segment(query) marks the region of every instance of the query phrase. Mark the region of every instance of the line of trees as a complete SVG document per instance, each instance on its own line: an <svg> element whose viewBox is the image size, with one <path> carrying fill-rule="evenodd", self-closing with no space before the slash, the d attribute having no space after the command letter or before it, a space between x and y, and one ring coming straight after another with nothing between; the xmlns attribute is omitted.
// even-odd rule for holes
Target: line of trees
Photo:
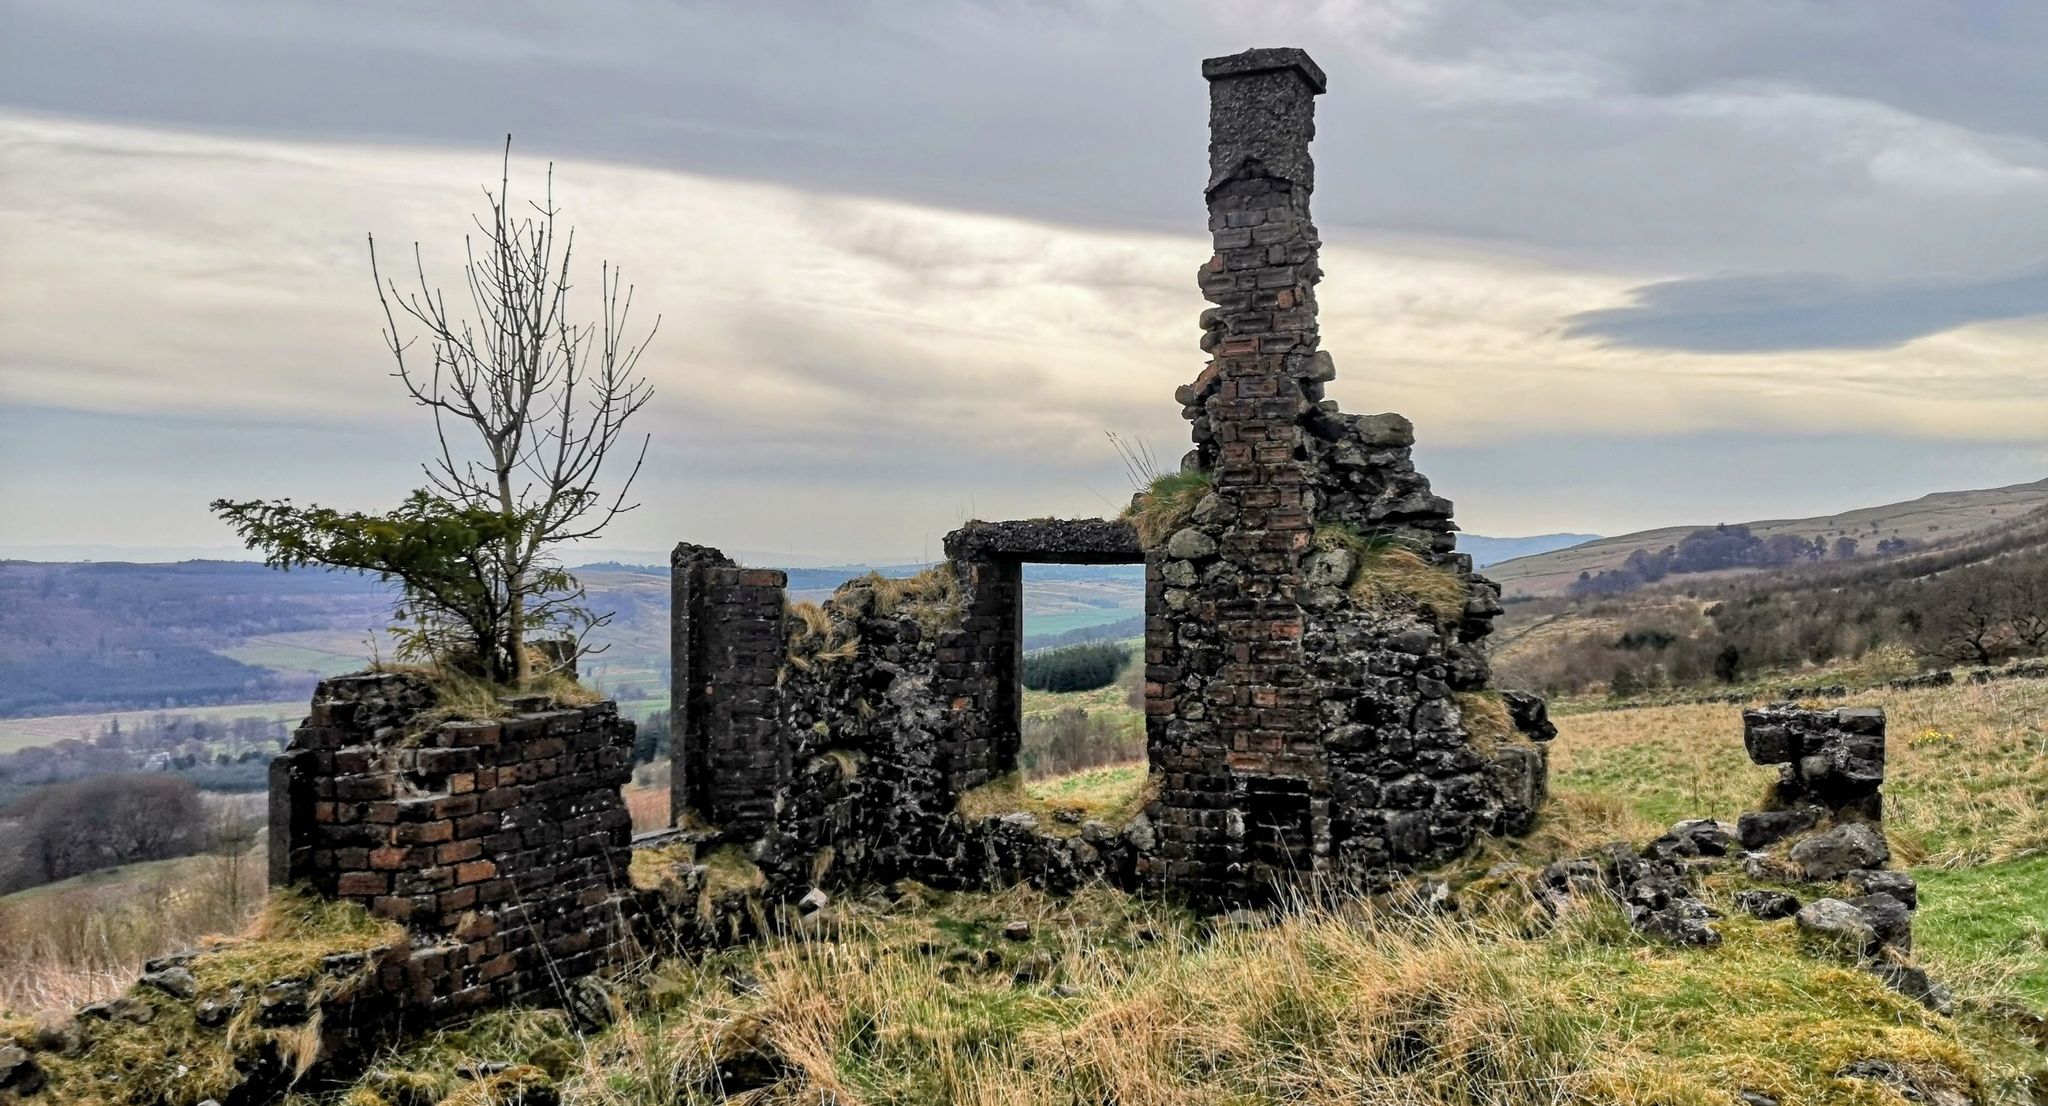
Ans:
<svg viewBox="0 0 2048 1106"><path fill-rule="evenodd" d="M1783 533L1761 538L1744 525L1723 524L1690 532L1677 543L1659 550L1635 549L1620 567L1598 573L1583 572L1569 591L1576 596L1614 595L1632 591L1675 574L1701 573L1737 567L1770 568L1817 563L1832 556L1837 562L1857 558L1862 544L1855 538L1844 534L1831 543L1825 538ZM1885 538L1873 544L1878 556L1892 556L1908 551L1912 544L1901 538Z"/></svg>
<svg viewBox="0 0 2048 1106"><path fill-rule="evenodd" d="M1026 654L1022 660L1020 678L1025 688L1055 692L1068 692L1094 690L1114 683L1131 655L1122 645L1107 643L1091 643Z"/></svg>
<svg viewBox="0 0 2048 1106"><path fill-rule="evenodd" d="M0 813L9 855L0 858L0 891L17 890L126 864L190 855L207 849L214 841L216 823L198 789L190 782L162 773L105 775L38 788Z"/></svg>
<svg viewBox="0 0 2048 1106"><path fill-rule="evenodd" d="M1551 694L1574 694L1604 684L1619 696L1659 687L1692 687L1739 683L1762 673L1857 660L1878 649L1907 650L1921 665L1989 665L2048 652L2048 511L2034 513L1993 535L1893 558L1801 566L1764 573L1686 581L1623 596L1597 595L1514 603L1511 624L1557 618L1561 626L1599 625L1600 631L1546 637L1540 646L1515 647L1511 628L1500 638L1495 667L1506 682Z"/></svg>

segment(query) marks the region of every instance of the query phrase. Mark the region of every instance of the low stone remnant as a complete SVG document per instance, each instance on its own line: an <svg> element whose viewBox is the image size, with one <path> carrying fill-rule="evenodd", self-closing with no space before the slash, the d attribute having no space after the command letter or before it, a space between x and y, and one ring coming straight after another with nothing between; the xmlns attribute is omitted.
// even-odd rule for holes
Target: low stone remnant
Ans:
<svg viewBox="0 0 2048 1106"><path fill-rule="evenodd" d="M1720 944L1722 937L1709 923L1720 915L1694 894L1697 874L1691 861L1704 857L1723 858L1727 839L1725 828L1707 819L1679 822L1670 832L1639 850L1622 841L1608 844L1592 856L1554 862L1542 869L1536 884L1537 901L1553 913L1560 912L1571 898L1602 894L1620 903L1636 930L1676 944L1710 947Z"/></svg>
<svg viewBox="0 0 2048 1106"><path fill-rule="evenodd" d="M1802 908L1799 900L1790 893L1765 889L1753 889L1738 892L1735 897L1738 906L1759 920L1772 921L1794 916Z"/></svg>
<svg viewBox="0 0 2048 1106"><path fill-rule="evenodd" d="M1881 829L1886 720L1882 709L1846 707L1819 712L1778 703L1769 707L1744 712L1744 744L1753 762L1778 768L1767 809L1741 814L1735 833L1742 846L1752 852L1751 871L1767 871L1775 861L1767 861L1761 851L1790 840L1785 859L1800 878L1820 882L1837 880L1855 871L1883 868L1891 854Z"/></svg>
<svg viewBox="0 0 2048 1106"><path fill-rule="evenodd" d="M1886 1087L1907 1102L1928 1104L1932 1106L1970 1106L1975 1100L1966 1088L1970 1085L1966 1078L1938 1064L1931 1063L1912 1070L1888 1060L1864 1059L1851 1062L1833 1073L1837 1079L1869 1081Z"/></svg>
<svg viewBox="0 0 2048 1106"><path fill-rule="evenodd" d="M405 926L419 945L401 967L379 975L377 985L419 1016L471 1009L553 991L558 980L582 976L608 960L628 937L623 900L632 829L620 790L629 778L633 727L608 703L526 711L495 719L433 721L434 691L424 678L404 673L369 673L326 680L316 690L310 715L272 766L272 879L277 885L303 885L323 896L352 902ZM265 1008L286 1009L299 999L284 991L262 996Z"/></svg>
<svg viewBox="0 0 2048 1106"><path fill-rule="evenodd" d="M1849 823L1815 833L1796 842L1787 854L1806 880L1817 882L1839 879L1856 870L1880 867L1890 859L1889 847L1882 833L1866 823Z"/></svg>

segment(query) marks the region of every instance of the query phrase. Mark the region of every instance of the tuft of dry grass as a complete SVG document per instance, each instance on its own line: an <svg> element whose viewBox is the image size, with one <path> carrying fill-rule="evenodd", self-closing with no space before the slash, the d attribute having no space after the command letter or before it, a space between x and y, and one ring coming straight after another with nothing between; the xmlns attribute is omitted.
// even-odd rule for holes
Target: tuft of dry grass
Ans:
<svg viewBox="0 0 2048 1106"><path fill-rule="evenodd" d="M195 945L205 935L239 931L263 903L266 872L261 847L240 856L202 855L131 865L0 897L0 1010L23 1014L54 1014L116 996L133 983L148 959Z"/></svg>
<svg viewBox="0 0 2048 1106"><path fill-rule="evenodd" d="M1454 698L1458 705L1462 724L1466 734L1484 749L1523 740L1500 694L1492 691L1458 692Z"/></svg>
<svg viewBox="0 0 2048 1106"><path fill-rule="evenodd" d="M1451 568L1435 564L1396 535L1387 533L1363 534L1347 524L1327 523L1317 526L1313 540L1318 549L1347 549L1358 561L1347 587L1355 602L1373 609L1418 608L1440 624L1461 618L1470 587L1466 579Z"/></svg>
<svg viewBox="0 0 2048 1106"><path fill-rule="evenodd" d="M1156 475L1119 517L1131 523L1138 535L1141 547L1148 550L1155 548L1187 523L1196 507L1213 489L1214 476L1205 470Z"/></svg>
<svg viewBox="0 0 2048 1106"><path fill-rule="evenodd" d="M513 712L503 699L513 696L544 696L558 707L588 706L605 700L600 692L585 687L564 673L550 672L518 688L432 666L381 664L372 666L372 671L409 673L423 677L432 687L435 697L434 705L417 715L408 738L416 741L442 722L489 720L510 717Z"/></svg>

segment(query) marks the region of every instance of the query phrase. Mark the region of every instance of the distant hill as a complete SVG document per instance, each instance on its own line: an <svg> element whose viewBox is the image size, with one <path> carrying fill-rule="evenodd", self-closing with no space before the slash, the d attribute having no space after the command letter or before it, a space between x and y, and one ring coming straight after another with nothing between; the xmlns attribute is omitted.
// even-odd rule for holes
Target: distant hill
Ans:
<svg viewBox="0 0 2048 1106"><path fill-rule="evenodd" d="M1745 523L1754 536L1766 540L1782 533L1808 539L1854 538L1867 548L1884 539L1900 539L1916 544L1942 542L1984 530L2048 504L2048 479L1993 489L1933 493L1911 501L1861 508L1810 518L1762 520ZM1508 597L1564 594L1583 573L1597 574L1618 568L1638 549L1652 554L1715 522L1705 522L1604 538L1492 564L1486 574L1501 584Z"/></svg>
<svg viewBox="0 0 2048 1106"><path fill-rule="evenodd" d="M391 587L360 574L311 568L281 573L254 562L196 561L160 564L0 562L0 719L68 716L126 710L170 710L303 700L319 678L362 668L376 653L390 659L392 644L382 631L394 606ZM667 566L607 562L574 566L595 610L615 616L591 638L606 649L583 662L585 676L626 703L636 718L663 708L666 703L669 585ZM1024 634L1035 640L1094 637L1096 627L1123 625L1143 614L1142 569L1135 566L1027 565ZM874 571L887 576L911 576L928 565L859 565L789 568L792 601L821 601L846 580ZM34 744L30 734L0 732L0 750ZM76 737L76 719L66 723L62 737Z"/></svg>
<svg viewBox="0 0 2048 1106"><path fill-rule="evenodd" d="M1527 557L1575 546L1600 539L1600 534L1555 533L1521 537L1493 537L1462 533L1457 536L1457 551L1471 555L1476 567L1483 568L1513 559Z"/></svg>

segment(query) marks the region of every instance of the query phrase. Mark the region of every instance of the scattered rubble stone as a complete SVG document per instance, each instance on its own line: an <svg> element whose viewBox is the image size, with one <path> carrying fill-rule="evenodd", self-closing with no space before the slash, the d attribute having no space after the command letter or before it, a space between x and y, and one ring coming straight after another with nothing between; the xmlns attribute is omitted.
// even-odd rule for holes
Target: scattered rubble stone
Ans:
<svg viewBox="0 0 2048 1106"><path fill-rule="evenodd" d="M1005 924L1002 930L1002 936L1008 940L1021 942L1031 939L1033 930L1029 922L1021 920L1015 920Z"/></svg>
<svg viewBox="0 0 2048 1106"><path fill-rule="evenodd" d="M1920 1003L1938 1014L1949 1017L1954 1011L1954 998L1949 988L1933 980L1925 970L1920 967L1880 960L1870 965L1868 969L1893 990Z"/></svg>
<svg viewBox="0 0 2048 1106"><path fill-rule="evenodd" d="M1788 855L1799 866L1807 880L1817 882L1838 879L1855 870L1876 868L1889 861L1890 851L1883 835L1869 824L1859 822L1842 825L1810 835L1793 845Z"/></svg>
<svg viewBox="0 0 2048 1106"><path fill-rule="evenodd" d="M170 966L161 969L146 972L140 979L141 984L153 987L177 998L190 1000L197 992L197 980L189 970L182 966Z"/></svg>
<svg viewBox="0 0 2048 1106"><path fill-rule="evenodd" d="M1622 904L1636 930L1676 944L1710 947L1720 944L1722 936L1707 923L1720 915L1692 894L1692 872L1683 860L1668 857L1656 842L1641 855L1623 841L1605 846L1597 856L1558 861L1546 866L1538 876L1535 892L1538 902L1556 913L1568 899L1602 892Z"/></svg>
<svg viewBox="0 0 2048 1106"><path fill-rule="evenodd" d="M1877 946L1877 932L1871 920L1862 909L1847 901L1833 898L1823 898L1800 908L1795 915L1795 922L1801 930L1841 939L1863 954L1867 954Z"/></svg>
<svg viewBox="0 0 2048 1106"><path fill-rule="evenodd" d="M1910 953L1912 946L1912 912L1898 899L1888 894L1871 894L1848 900L1851 904L1861 910L1875 932L1877 944L1882 947Z"/></svg>
<svg viewBox="0 0 2048 1106"><path fill-rule="evenodd" d="M1792 917L1800 908L1800 901L1789 893L1771 890L1746 890L1735 893L1736 904L1754 917L1768 921Z"/></svg>
<svg viewBox="0 0 2048 1106"><path fill-rule="evenodd" d="M1836 1078L1866 1080L1886 1086L1910 1103L1927 1103L1931 1106L1971 1106L1972 1098L1966 1093L1933 1083L1909 1070L1889 1061L1876 1059L1863 1059L1851 1062L1834 1073ZM1964 1083L1960 1077L1956 1077L1955 1082Z"/></svg>
<svg viewBox="0 0 2048 1106"><path fill-rule="evenodd" d="M1882 894L1891 896L1909 910L1916 910L1919 905L1917 883L1907 871L1859 869L1847 873L1843 880L1852 888L1866 895Z"/></svg>
<svg viewBox="0 0 2048 1106"><path fill-rule="evenodd" d="M25 1049L12 1045L0 1046L0 1092L25 1097L36 1094L44 1085L46 1078L44 1071Z"/></svg>
<svg viewBox="0 0 2048 1106"><path fill-rule="evenodd" d="M1816 827L1826 818L1828 813L1824 808L1810 805L1781 810L1744 812L1738 819L1737 837L1744 849L1757 850L1766 848L1786 838Z"/></svg>

